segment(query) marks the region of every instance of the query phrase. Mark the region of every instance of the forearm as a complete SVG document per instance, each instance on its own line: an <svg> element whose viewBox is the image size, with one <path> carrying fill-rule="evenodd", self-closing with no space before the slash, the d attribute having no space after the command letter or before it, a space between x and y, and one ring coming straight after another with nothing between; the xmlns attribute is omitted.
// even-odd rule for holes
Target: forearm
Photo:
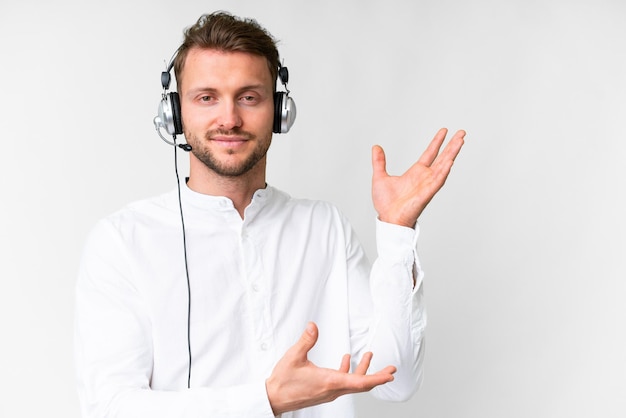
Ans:
<svg viewBox="0 0 626 418"><path fill-rule="evenodd" d="M423 295L421 286L409 292L408 301L406 297L403 302L392 303L390 299L401 300L402 298L391 297L390 290L374 285L371 290L374 294L375 316L370 329L370 339L368 347L375 355L371 365L375 369L390 364L397 367L393 382L374 389L373 395L382 399L396 401L404 401L411 397L421 384L423 372L424 342L424 335L426 323L426 317L422 302Z"/></svg>
<svg viewBox="0 0 626 418"><path fill-rule="evenodd" d="M156 342L154 311L146 301L145 293L139 291L123 242L109 223L100 223L95 231L94 238L88 240L81 264L76 290L75 321L75 361L78 393L84 418L151 418L234 417L238 416L273 417L265 389L264 379L259 374L242 380L226 379L218 384L210 384L214 381L206 377L201 388L200 383L187 390L187 364L185 332L181 327L173 327L174 333L168 333L169 339L181 342L170 346L161 344L155 347ZM199 376L206 365L198 366ZM184 317L175 324L185 324ZM168 310L168 318L175 314Z"/></svg>
<svg viewBox="0 0 626 418"><path fill-rule="evenodd" d="M391 363L398 368L393 382L375 389L374 395L389 400L406 400L413 394L421 382L424 346L424 333L426 319L423 301L422 273L415 249L417 237L419 231L387 224L377 221L377 232L378 257L372 268L370 276L370 291L372 296L374 315L370 330L369 341L369 349L375 354L371 365L375 369Z"/></svg>
<svg viewBox="0 0 626 418"><path fill-rule="evenodd" d="M100 398L91 403L85 398L86 392L80 391L83 414L83 418L182 418L239 417L270 418L274 416L268 403L264 382L255 383L225 388L195 388L178 391L155 391L148 389L133 389L121 391L109 399Z"/></svg>
<svg viewBox="0 0 626 418"><path fill-rule="evenodd" d="M149 321L138 321L136 316L124 315L123 310L95 311L90 307L99 303L94 298L80 299L77 305L76 338L76 361L78 392L84 418L167 418L183 418L238 417L243 416L263 418L273 416L265 388L264 379L251 380L244 384L222 387L198 387L186 388L186 369L181 369L180 376L165 390L152 390L154 354L150 338L146 336L150 327Z"/></svg>

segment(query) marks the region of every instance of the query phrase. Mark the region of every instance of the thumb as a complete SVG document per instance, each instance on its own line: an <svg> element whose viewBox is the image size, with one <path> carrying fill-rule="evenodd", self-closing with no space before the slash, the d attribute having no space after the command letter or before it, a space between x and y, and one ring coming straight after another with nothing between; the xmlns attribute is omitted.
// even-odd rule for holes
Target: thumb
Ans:
<svg viewBox="0 0 626 418"><path fill-rule="evenodd" d="M372 157L373 177L387 176L386 167L386 159L384 151L382 147L378 145L374 145L372 149Z"/></svg>
<svg viewBox="0 0 626 418"><path fill-rule="evenodd" d="M305 357L312 348L316 343L318 338L318 328L314 322L309 322L305 330L298 341L293 347L298 355Z"/></svg>

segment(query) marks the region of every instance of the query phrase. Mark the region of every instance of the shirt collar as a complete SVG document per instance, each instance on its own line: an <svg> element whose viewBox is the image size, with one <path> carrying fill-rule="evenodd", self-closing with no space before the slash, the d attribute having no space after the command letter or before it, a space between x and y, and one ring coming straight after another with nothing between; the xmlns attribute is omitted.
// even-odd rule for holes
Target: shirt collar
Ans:
<svg viewBox="0 0 626 418"><path fill-rule="evenodd" d="M190 189L185 181L181 181L181 197L184 203L201 210L214 210L227 211L234 210L234 205L230 198L223 196L216 196L203 194ZM246 208L246 212L252 209L259 209L265 205L271 198L274 194L274 188L268 185L263 189L259 189L254 192L252 200L248 207Z"/></svg>

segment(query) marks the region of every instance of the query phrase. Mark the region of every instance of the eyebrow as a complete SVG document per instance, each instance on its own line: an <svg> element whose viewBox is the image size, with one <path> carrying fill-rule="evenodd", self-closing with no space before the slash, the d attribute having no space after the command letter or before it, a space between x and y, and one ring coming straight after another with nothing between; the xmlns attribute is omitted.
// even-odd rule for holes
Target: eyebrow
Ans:
<svg viewBox="0 0 626 418"><path fill-rule="evenodd" d="M189 90L188 95L194 95L205 92L208 93L213 93L218 92L219 88L209 87L200 87ZM262 84L253 84L251 85L243 86L236 91L239 93L251 90L265 90L265 86Z"/></svg>

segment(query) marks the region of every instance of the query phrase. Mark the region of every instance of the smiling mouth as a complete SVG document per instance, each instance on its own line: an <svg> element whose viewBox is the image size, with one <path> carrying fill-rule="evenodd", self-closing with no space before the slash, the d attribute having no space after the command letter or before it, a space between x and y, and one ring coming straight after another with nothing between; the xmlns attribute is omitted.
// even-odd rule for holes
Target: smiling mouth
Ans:
<svg viewBox="0 0 626 418"><path fill-rule="evenodd" d="M248 139L239 137L224 137L218 136L216 137L212 137L208 139L218 146L227 150L230 152L234 152L234 150L243 147L248 143Z"/></svg>
<svg viewBox="0 0 626 418"><path fill-rule="evenodd" d="M220 142L244 142L248 140L248 138L238 137L230 137L218 136L214 136L209 138L210 140Z"/></svg>
<svg viewBox="0 0 626 418"><path fill-rule="evenodd" d="M225 130L219 130L215 130L207 132L206 137L209 140L227 146L234 146L242 144L250 140L254 139L254 135L248 132L243 131Z"/></svg>

